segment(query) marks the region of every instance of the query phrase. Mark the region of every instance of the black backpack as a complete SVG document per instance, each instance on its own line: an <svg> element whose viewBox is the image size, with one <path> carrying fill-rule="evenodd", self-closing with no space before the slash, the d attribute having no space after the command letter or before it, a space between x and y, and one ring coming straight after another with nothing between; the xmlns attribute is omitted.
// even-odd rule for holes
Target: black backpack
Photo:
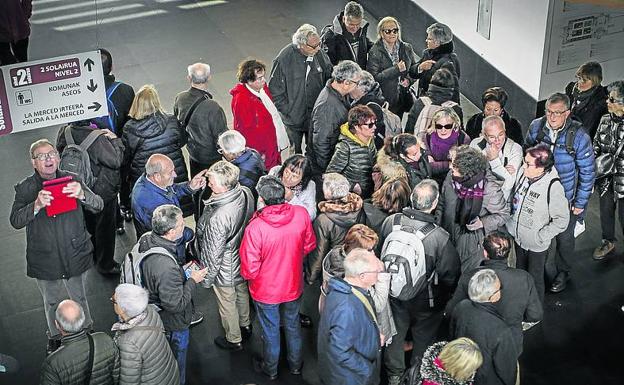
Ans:
<svg viewBox="0 0 624 385"><path fill-rule="evenodd" d="M87 149L95 142L99 136L104 134L101 130L94 130L79 144L76 143L71 132L72 127L69 125L64 128L64 135L67 145L64 149L60 159L59 169L63 170L76 176L78 180L84 182L90 189L95 185L96 178L91 167L90 158Z"/></svg>
<svg viewBox="0 0 624 385"><path fill-rule="evenodd" d="M420 373L421 361L421 357L416 357L415 364L406 370L401 377L399 384L402 385L419 385L422 383L422 379Z"/></svg>
<svg viewBox="0 0 624 385"><path fill-rule="evenodd" d="M574 141L576 136L577 130L577 125L570 125L566 132L565 144L565 148L567 153L574 158L576 158L576 152L574 148ZM535 140L536 144L545 143L544 138L546 137L546 133L544 129L546 124L546 117L541 117L539 125ZM557 146L556 142L551 145Z"/></svg>

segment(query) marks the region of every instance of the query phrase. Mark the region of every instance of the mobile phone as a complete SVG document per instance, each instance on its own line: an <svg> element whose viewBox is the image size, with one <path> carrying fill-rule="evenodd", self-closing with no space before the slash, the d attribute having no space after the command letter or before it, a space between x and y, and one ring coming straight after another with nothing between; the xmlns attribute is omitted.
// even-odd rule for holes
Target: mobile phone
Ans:
<svg viewBox="0 0 624 385"><path fill-rule="evenodd" d="M189 279L193 271L198 271L202 269L202 266L195 261L193 261L186 267L185 272L186 278Z"/></svg>

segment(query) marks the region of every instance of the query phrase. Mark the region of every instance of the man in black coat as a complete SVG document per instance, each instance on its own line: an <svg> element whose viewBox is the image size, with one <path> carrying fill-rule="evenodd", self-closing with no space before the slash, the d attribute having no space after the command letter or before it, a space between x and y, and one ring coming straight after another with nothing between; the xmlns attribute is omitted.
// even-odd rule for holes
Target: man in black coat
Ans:
<svg viewBox="0 0 624 385"><path fill-rule="evenodd" d="M111 131L103 128L102 134L97 137L93 143L87 150L93 175L95 179L94 185L90 186L95 194L99 195L104 200L104 206L101 212L94 214L87 212L85 216L87 228L92 235L92 240L94 248L94 258L97 270L103 274L119 274L119 268L114 261L117 206L117 195L120 190L120 171L123 160L124 146L121 140ZM76 144L82 144L95 129L88 121L80 121L60 128L57 136L56 145L58 151L61 155L68 144L66 131L69 130Z"/></svg>
<svg viewBox="0 0 624 385"><path fill-rule="evenodd" d="M496 303L504 296L510 295L503 286L496 273L491 269L482 269L475 273L469 281L468 292L470 299L463 300L456 306L451 316L450 329L451 339L466 337L477 343L483 356L483 363L476 373L474 383L481 385L515 385L517 378L517 361L520 354L511 329L496 308Z"/></svg>
<svg viewBox="0 0 624 385"><path fill-rule="evenodd" d="M333 65L337 65L341 60L351 60L359 64L361 68L366 68L368 53L373 44L371 40L367 37L367 32L369 23L363 19L364 8L355 1L351 1L346 4L344 11L334 17L332 24L322 36L322 42L324 49Z"/></svg>
<svg viewBox="0 0 624 385"><path fill-rule="evenodd" d="M57 304L64 299L71 298L80 303L85 312L85 327L90 328L93 323L90 314L85 291L86 272L92 265L93 246L85 224L83 208L95 214L103 209L103 200L80 182L74 181L67 184L61 193L71 198L76 198L77 209L56 215L47 215L47 210L53 203L52 192L43 189L44 181L71 175L58 170L59 156L52 143L45 139L41 139L30 145L30 157L35 172L15 186L15 197L10 216L10 224L17 229L26 228L26 244L27 276L37 279L37 285L43 298L45 315L48 327L48 352L54 351L60 344L60 334L54 323Z"/></svg>
<svg viewBox="0 0 624 385"><path fill-rule="evenodd" d="M471 277L480 270L489 269L494 270L499 278L506 294L494 305L498 312L511 329L517 346L518 352L522 352L523 344L523 322L527 328L542 320L543 310L532 276L524 270L508 267L508 258L513 242L507 235L496 231L486 236L483 242L485 258L479 267L462 275L457 288L452 298L447 304L445 314L451 315L456 305L461 301L468 298L468 288Z"/></svg>
<svg viewBox="0 0 624 385"><path fill-rule="evenodd" d="M387 218L383 223L380 237L383 241L393 230L395 218L401 216L401 225L416 231L420 230L426 236L422 239L427 263L426 273L427 277L437 276L432 284L412 299L404 302L391 297L390 302L397 331L386 351L385 362L388 373L390 385L398 384L401 376L405 369L403 345L409 328L413 338L412 362L418 356L422 356L428 346L434 342L442 320L442 310L456 283L460 273L460 263L458 254L450 240L448 232L441 227L437 226L435 218L432 214L437 206L439 191L437 183L430 179L425 179L415 186L411 196L411 208L405 208L401 214L395 214Z"/></svg>

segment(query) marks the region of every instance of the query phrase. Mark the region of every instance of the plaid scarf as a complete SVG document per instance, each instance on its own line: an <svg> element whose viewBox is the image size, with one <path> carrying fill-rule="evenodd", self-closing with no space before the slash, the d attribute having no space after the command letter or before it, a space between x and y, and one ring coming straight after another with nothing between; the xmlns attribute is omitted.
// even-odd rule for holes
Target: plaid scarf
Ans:
<svg viewBox="0 0 624 385"><path fill-rule="evenodd" d="M455 221L462 227L472 222L477 217L478 217L482 207L485 184L485 172L481 172L471 177L452 177L452 182L453 188L459 200L456 205L456 212Z"/></svg>

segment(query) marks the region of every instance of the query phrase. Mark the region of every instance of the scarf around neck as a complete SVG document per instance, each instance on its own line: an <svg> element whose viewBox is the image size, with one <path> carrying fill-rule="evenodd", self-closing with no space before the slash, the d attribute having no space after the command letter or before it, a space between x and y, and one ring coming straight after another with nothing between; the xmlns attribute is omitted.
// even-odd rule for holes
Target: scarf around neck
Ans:
<svg viewBox="0 0 624 385"><path fill-rule="evenodd" d="M271 115L276 132L278 148L280 152L290 146L290 143L286 131L285 126L278 111L270 97L266 93L262 88L259 93L253 89L247 84L245 84L246 87L250 92L261 100L264 106Z"/></svg>
<svg viewBox="0 0 624 385"><path fill-rule="evenodd" d="M472 222L475 218L479 216L482 207L485 185L485 172L481 172L471 177L452 177L452 182L453 188L458 198L456 205L456 211L455 222L463 227Z"/></svg>
<svg viewBox="0 0 624 385"><path fill-rule="evenodd" d="M439 161L444 160L448 160L448 155L450 148L454 145L458 144L457 141L459 137L459 130L453 131L449 137L445 139L440 138L437 133L438 132L433 132L430 136L429 147L431 154L435 160Z"/></svg>

